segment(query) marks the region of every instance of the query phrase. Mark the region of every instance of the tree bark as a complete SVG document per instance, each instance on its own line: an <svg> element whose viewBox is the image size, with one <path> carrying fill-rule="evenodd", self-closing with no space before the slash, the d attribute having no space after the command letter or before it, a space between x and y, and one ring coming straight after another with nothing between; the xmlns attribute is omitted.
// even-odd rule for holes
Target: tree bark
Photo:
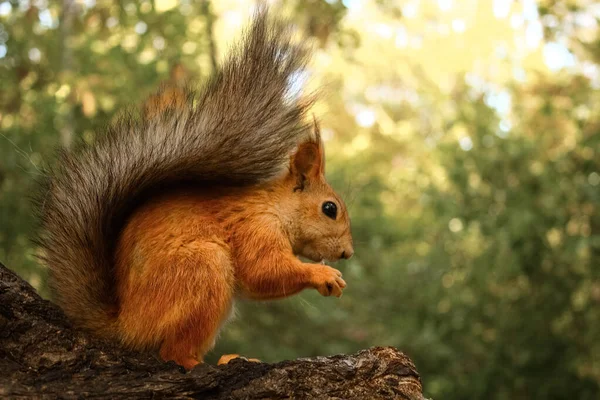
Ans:
<svg viewBox="0 0 600 400"><path fill-rule="evenodd" d="M274 364L252 363L240 359L223 366L200 365L188 373L173 363L165 363L151 354L132 352L73 328L61 310L53 304L41 298L30 285L0 264L0 398L124 398L275 399L423 399L420 378L411 360L402 353L393 348L376 347L353 354L286 361Z"/></svg>

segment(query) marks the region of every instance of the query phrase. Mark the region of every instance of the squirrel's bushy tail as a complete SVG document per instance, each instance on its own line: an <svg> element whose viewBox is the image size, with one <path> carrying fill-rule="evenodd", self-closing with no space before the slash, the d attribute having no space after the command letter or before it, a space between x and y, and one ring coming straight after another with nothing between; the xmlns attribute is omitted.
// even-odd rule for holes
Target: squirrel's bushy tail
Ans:
<svg viewBox="0 0 600 400"><path fill-rule="evenodd" d="M256 14L251 25L219 70L183 109L176 107L154 118L138 121L124 119L115 125L93 145L85 145L76 151L64 151L56 167L48 172L48 180L39 201L41 233L38 241L42 249L42 257L49 269L50 284L55 300L76 324L109 336L118 310L114 279L113 250L125 218L147 192L181 180L203 182L249 185L274 177L287 167L290 152L308 135L310 128L304 117L311 102L292 93L294 76L305 67L309 53L305 47L291 41L289 27L270 19L266 10L262 7Z"/></svg>

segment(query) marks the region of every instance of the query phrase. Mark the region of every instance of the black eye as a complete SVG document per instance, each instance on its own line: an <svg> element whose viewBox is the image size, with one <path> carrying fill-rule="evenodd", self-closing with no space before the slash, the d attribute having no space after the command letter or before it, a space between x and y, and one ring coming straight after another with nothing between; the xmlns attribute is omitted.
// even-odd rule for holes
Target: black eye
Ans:
<svg viewBox="0 0 600 400"><path fill-rule="evenodd" d="M322 208L323 213L330 218L335 220L337 216L337 207L335 203L328 201L323 203Z"/></svg>

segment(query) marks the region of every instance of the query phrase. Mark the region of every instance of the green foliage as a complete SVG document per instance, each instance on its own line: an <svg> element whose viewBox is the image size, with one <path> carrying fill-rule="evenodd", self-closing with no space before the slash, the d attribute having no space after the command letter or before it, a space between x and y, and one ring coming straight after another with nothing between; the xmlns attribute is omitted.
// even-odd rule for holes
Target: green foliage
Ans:
<svg viewBox="0 0 600 400"><path fill-rule="evenodd" d="M411 355L421 373L427 396L439 399L597 399L600 395L600 210L600 95L595 82L575 72L538 75L536 79L503 88L512 101L510 118L494 109L490 92L462 78L446 93L420 75L399 84L393 71L360 69L372 54L353 52L368 34L344 25L345 3L320 0L294 3L287 10L297 22L313 35L338 69L323 74L330 90L325 105L324 132L327 138L329 180L345 196L352 216L356 257L339 265L349 286L339 302L308 291L295 298L269 303L238 302L238 316L224 331L210 362L223 353L239 353L269 361L353 351L373 345L394 345ZM35 248L28 240L36 228L28 197L36 188L35 180L44 162L52 162L54 147L77 139L92 141L118 110L140 100L166 78L170 65L181 62L201 79L211 72L213 57L207 23L225 17L216 6L213 15L191 1L167 10L159 9L160 2L120 2L64 10L56 1L45 7L11 2L11 13L0 15L0 44L8 50L0 60L0 258L46 294L43 268L34 261ZM554 2L541 2L541 14L556 17L546 29L548 37L566 33L569 13L579 12ZM415 94L416 101L373 100L366 89L389 84ZM569 40L581 61L598 67L597 37L582 42L575 32ZM357 125L351 103L377 107L385 116L371 126ZM395 8L390 2L380 1L374 7ZM391 18L402 20L398 11Z"/></svg>

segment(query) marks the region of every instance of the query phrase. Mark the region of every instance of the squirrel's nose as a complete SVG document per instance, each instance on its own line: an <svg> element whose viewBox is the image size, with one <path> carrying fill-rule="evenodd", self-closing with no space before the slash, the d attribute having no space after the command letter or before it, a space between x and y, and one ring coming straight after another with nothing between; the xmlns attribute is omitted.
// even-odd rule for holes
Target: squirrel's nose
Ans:
<svg viewBox="0 0 600 400"><path fill-rule="evenodd" d="M341 258L346 259L350 259L354 253L353 249L351 248L343 251L342 250Z"/></svg>

